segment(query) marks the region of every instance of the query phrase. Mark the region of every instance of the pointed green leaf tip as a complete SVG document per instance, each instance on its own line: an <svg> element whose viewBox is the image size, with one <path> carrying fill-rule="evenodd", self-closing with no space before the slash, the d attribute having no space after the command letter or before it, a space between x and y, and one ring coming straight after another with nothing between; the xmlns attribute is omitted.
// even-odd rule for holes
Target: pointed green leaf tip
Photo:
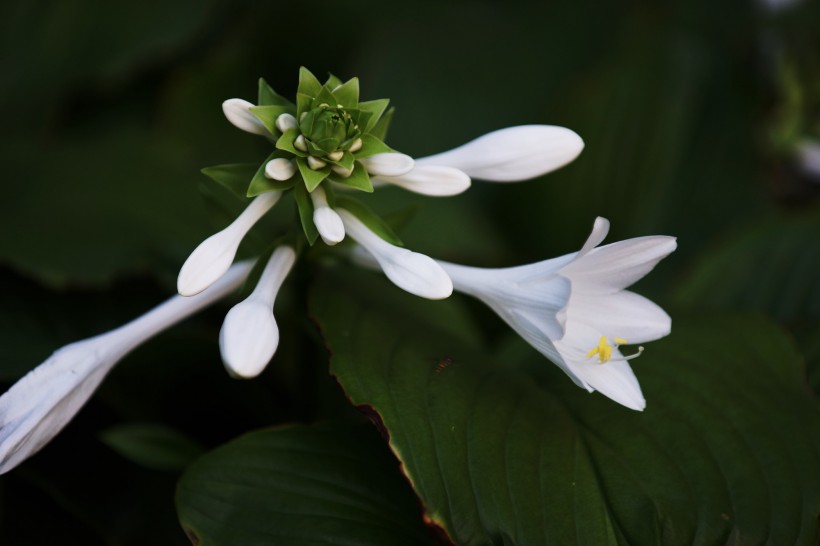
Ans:
<svg viewBox="0 0 820 546"><path fill-rule="evenodd" d="M312 97L316 97L321 91L323 86L315 76L305 67L301 67L299 74L299 82L297 90L297 94L303 94Z"/></svg>

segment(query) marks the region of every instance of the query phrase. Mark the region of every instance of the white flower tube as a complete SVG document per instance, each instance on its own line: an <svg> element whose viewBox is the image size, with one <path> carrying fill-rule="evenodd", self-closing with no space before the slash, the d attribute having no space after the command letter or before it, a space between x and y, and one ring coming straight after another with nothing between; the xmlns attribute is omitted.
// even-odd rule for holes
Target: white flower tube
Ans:
<svg viewBox="0 0 820 546"><path fill-rule="evenodd" d="M249 297L233 307L227 314L220 332L219 340L221 356L226 367L233 376L244 378L252 378L259 374L271 360L278 346L279 338L279 331L273 315L273 307L276 296L284 280L295 262L296 254L290 246L283 246L276 249L266 265L256 287Z"/></svg>
<svg viewBox="0 0 820 546"><path fill-rule="evenodd" d="M234 98L223 102L222 106L224 114L230 123L241 130L254 134L261 135L269 135L270 133L261 121L251 112L250 108L256 105L242 99Z"/></svg>
<svg viewBox="0 0 820 546"><path fill-rule="evenodd" d="M310 194L314 208L313 221L322 239L327 245L332 246L337 244L343 240L345 236L345 231L343 223L337 212L329 206L324 189L321 186L316 188Z"/></svg>
<svg viewBox="0 0 820 546"><path fill-rule="evenodd" d="M416 193L432 196L451 196L459 194L467 190L471 184L470 176L456 168L438 165L416 165L408 172L398 176L380 176L372 180L375 186L381 182L395 185Z"/></svg>
<svg viewBox="0 0 820 546"><path fill-rule="evenodd" d="M8 472L47 444L79 411L114 365L132 350L155 335L232 292L242 283L250 271L252 264L245 262L234 265L216 284L197 296L187 298L176 296L138 318L112 331L67 345L56 351L45 361L22 378L0 397L0 473Z"/></svg>
<svg viewBox="0 0 820 546"><path fill-rule="evenodd" d="M228 269L232 263L242 239L253 226L279 199L281 192L277 191L271 191L258 196L247 207L228 227L204 240L191 254L183 265L178 276L177 285L179 294L185 296L192 296L204 290L219 279Z"/></svg>
<svg viewBox="0 0 820 546"><path fill-rule="evenodd" d="M388 152L366 157L359 160L365 167L368 173L374 176L400 176L410 171L414 166L414 161L412 157L404 154L392 152Z"/></svg>
<svg viewBox="0 0 820 546"><path fill-rule="evenodd" d="M388 278L400 288L415 295L433 300L447 298L452 294L453 288L452 281L442 267L429 257L388 243L369 229L355 216L346 210L338 209L337 211L344 224L347 234L372 255Z"/></svg>
<svg viewBox="0 0 820 546"><path fill-rule="evenodd" d="M527 125L507 128L486 134L457 148L436 155L415 159L418 165L439 165L452 167L461 170L472 178L488 181L505 182L521 181L537 177L560 168L575 159L584 148L583 140L573 131L563 127L543 125Z"/></svg>
<svg viewBox="0 0 820 546"><path fill-rule="evenodd" d="M804 139L798 144L796 149L799 167L804 172L810 176L816 181L820 181L820 141Z"/></svg>
<svg viewBox="0 0 820 546"><path fill-rule="evenodd" d="M645 401L633 372L618 348L622 344L644 343L664 337L671 331L671 319L662 309L648 299L624 289L645 275L663 258L676 249L676 243L673 237L657 236L636 238L596 248L608 232L608 221L599 217L588 240L579 252L528 265L498 269L484 269L439 262L452 279L455 289L473 296L487 304L525 340L569 375L575 383L591 392L595 390L631 409L644 410Z"/></svg>

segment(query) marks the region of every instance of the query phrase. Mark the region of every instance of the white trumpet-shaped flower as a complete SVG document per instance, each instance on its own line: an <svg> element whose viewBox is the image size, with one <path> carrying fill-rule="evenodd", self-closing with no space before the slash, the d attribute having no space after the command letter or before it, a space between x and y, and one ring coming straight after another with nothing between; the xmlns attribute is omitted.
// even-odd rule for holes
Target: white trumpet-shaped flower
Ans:
<svg viewBox="0 0 820 546"><path fill-rule="evenodd" d="M230 123L241 130L254 134L261 135L269 135L270 133L261 121L249 110L254 107L254 104L242 99L234 98L223 102L222 106L224 114Z"/></svg>
<svg viewBox="0 0 820 546"><path fill-rule="evenodd" d="M659 236L642 237L618 242L597 248L608 232L609 222L599 217L586 243L579 252L532 264L510 268L486 269L439 262L453 281L455 289L478 298L489 306L532 346L560 367L580 386L591 392L596 390L626 407L636 410L644 409L645 401L638 383L627 361L635 355L623 357L618 345L642 343L658 339L670 333L672 320L662 309L648 299L623 289L644 276L663 258L676 249L676 241L673 237Z"/></svg>
<svg viewBox="0 0 820 546"><path fill-rule="evenodd" d="M338 209L338 213L344 224L347 234L366 250L376 261L390 281L409 293L432 300L448 298L453 292L453 282L442 267L430 257L390 244L373 232L355 216L346 210Z"/></svg>
<svg viewBox="0 0 820 546"><path fill-rule="evenodd" d="M275 191L270 191L255 198L248 206L229 226L206 239L194 250L183 265L178 276L177 285L179 294L185 296L192 296L206 289L220 278L229 268L232 264L241 241L247 233L253 226L279 199L281 192Z"/></svg>
<svg viewBox="0 0 820 546"><path fill-rule="evenodd" d="M338 213L329 206L325 191L321 187L317 187L310 195L314 208L313 221L316 228L325 244L332 246L342 241L345 236L345 231L343 222Z"/></svg>
<svg viewBox="0 0 820 546"><path fill-rule="evenodd" d="M235 265L218 282L197 296L187 298L176 296L138 318L112 331L67 345L56 351L45 361L22 378L0 397L0 473L7 472L38 451L46 444L68 423L87 401L113 366L132 350L152 337L192 314L229 294L242 283L250 271L252 264L243 262Z"/></svg>
<svg viewBox="0 0 820 546"><path fill-rule="evenodd" d="M221 356L226 367L232 375L243 378L251 378L257 376L271 360L278 346L279 340L279 331L273 315L273 307L278 291L295 262L296 254L290 246L283 246L276 249L267 263L253 292L244 300L233 307L227 314L220 332L219 341Z"/></svg>
<svg viewBox="0 0 820 546"><path fill-rule="evenodd" d="M457 148L434 155L416 159L417 165L436 165L452 167L462 171L472 178L488 181L507 182L526 180L537 177L562 167L576 158L584 148L583 140L573 131L564 127L543 125L526 125L502 129L484 135Z"/></svg>

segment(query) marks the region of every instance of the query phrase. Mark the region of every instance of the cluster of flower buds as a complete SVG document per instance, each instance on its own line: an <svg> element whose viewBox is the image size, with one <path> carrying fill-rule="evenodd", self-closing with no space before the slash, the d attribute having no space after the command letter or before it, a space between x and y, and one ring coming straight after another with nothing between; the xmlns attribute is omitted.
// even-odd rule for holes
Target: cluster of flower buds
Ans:
<svg viewBox="0 0 820 546"><path fill-rule="evenodd" d="M676 248L675 238L660 236L632 239L597 248L608 232L609 222L598 217L589 238L579 252L533 264L501 269L484 269L443 262L405 248L385 222L352 194L389 184L430 196L456 195L468 189L472 179L511 183L540 176L571 162L583 150L583 141L570 129L542 124L513 127L492 132L452 150L415 160L383 143L393 114L386 99L360 102L358 79L343 82L332 75L323 85L304 67L300 72L295 104L279 95L262 79L256 105L238 98L222 104L227 119L239 129L266 137L274 148L261 164L230 164L203 169L204 173L250 203L229 226L206 239L193 251L179 272L177 296L144 316L112 332L66 346L0 396L0 473L7 471L42 447L74 416L114 364L136 346L205 305L231 292L250 275L250 263L233 263L240 244L252 227L292 190L304 237L279 240L267 258L258 260L260 275L252 293L228 312L219 336L222 359L232 376L248 378L258 375L273 357L280 339L273 311L275 298L305 243L335 245L348 237L355 242L354 261L381 270L396 286L426 299L444 299L457 290L482 300L530 344L568 374L575 383L591 392L596 390L631 409L642 410L646 403L627 360L635 357L620 354L620 344L648 342L669 334L671 318L651 301L625 290Z"/></svg>

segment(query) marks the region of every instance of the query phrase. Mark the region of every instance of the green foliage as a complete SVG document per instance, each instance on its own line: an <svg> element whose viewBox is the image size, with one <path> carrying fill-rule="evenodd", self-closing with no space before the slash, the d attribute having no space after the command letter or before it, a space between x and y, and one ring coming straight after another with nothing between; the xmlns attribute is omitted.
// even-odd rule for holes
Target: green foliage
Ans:
<svg viewBox="0 0 820 546"><path fill-rule="evenodd" d="M204 452L203 447L179 432L165 425L149 423L131 423L112 427L101 432L101 440L124 457L140 465L150 469L165 471L180 471Z"/></svg>
<svg viewBox="0 0 820 546"><path fill-rule="evenodd" d="M192 542L200 546L260 546L269 544L303 546L324 544L404 546L433 545L433 540L421 520L419 506L409 486L398 471L398 463L390 454L371 427L337 422L311 426L293 426L250 433L213 451L189 467L179 484L177 502L181 523Z"/></svg>
<svg viewBox="0 0 820 546"><path fill-rule="evenodd" d="M442 527L457 544L676 544L734 542L738 544L777 543L809 544L820 538L815 518L820 505L820 410L805 389L799 355L784 335L765 320L731 317L678 319L673 336L653 344L635 366L649 404L644 414L627 410L598 395L588 395L533 350L521 347L501 358L488 358L477 348L458 342L448 327L435 326L402 310L404 303L381 283L351 283L327 276L311 300L332 354L332 370L354 405L370 408L385 428L393 450L423 503L428 517ZM450 302L412 303L431 317Z"/></svg>

